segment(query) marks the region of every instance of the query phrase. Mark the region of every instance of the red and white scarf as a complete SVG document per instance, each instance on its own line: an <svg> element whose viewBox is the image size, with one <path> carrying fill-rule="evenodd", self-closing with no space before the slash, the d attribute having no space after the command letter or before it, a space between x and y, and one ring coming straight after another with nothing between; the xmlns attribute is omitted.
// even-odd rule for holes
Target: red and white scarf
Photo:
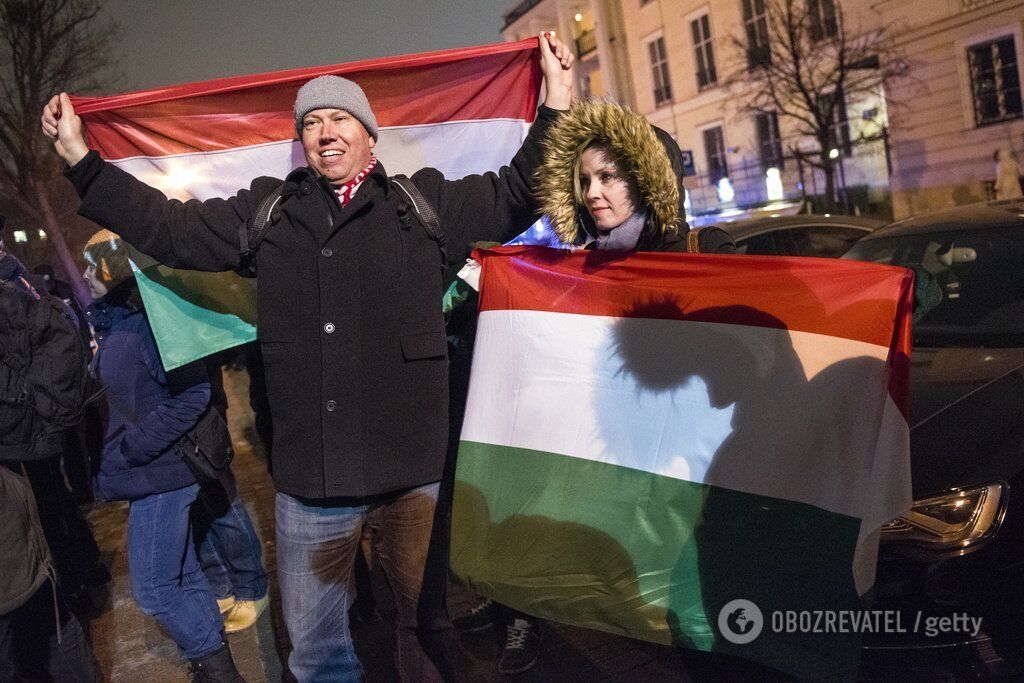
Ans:
<svg viewBox="0 0 1024 683"><path fill-rule="evenodd" d="M377 164L377 160L375 156L371 156L369 163L362 171L349 181L340 186L336 187L335 191L341 205L344 208L354 195L357 190L361 185L366 176L370 174Z"/></svg>

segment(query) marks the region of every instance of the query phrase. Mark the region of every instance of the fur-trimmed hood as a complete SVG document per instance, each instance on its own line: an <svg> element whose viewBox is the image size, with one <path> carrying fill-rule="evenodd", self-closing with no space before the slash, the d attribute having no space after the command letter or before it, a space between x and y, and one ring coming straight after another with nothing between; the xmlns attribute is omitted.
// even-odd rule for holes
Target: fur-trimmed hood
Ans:
<svg viewBox="0 0 1024 683"><path fill-rule="evenodd" d="M649 215L640 242L660 241L680 233L680 178L674 170L666 146L650 123L641 115L614 103L595 101L583 101L575 105L553 125L545 142L545 160L535 173L537 197L559 239L570 245L584 242L587 232L594 234L594 227L586 208L575 198L573 174L578 173L579 160L583 152L594 143L606 146L637 186L642 210Z"/></svg>

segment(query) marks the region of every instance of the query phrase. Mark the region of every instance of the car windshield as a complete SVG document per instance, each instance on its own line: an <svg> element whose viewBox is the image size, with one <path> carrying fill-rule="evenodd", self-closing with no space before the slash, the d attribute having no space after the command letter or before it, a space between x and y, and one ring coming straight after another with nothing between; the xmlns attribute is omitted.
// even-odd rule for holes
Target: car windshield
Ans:
<svg viewBox="0 0 1024 683"><path fill-rule="evenodd" d="M855 245L842 258L907 267L915 271L915 302L913 327L916 346L979 346L1000 347L1024 345L1024 229L1003 228L940 232L863 240Z"/></svg>

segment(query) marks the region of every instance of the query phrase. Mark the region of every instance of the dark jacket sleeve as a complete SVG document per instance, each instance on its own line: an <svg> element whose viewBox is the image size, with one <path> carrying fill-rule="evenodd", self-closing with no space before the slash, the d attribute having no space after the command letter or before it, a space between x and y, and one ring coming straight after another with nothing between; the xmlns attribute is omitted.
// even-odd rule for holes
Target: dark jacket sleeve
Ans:
<svg viewBox="0 0 1024 683"><path fill-rule="evenodd" d="M142 252L171 267L207 271L231 270L239 265L240 231L257 209L260 199L281 183L278 179L258 177L248 190L242 190L229 199L191 200L184 202L168 198L161 192L102 159L96 151L90 151L81 161L65 171L81 199L80 215L120 235Z"/></svg>
<svg viewBox="0 0 1024 683"><path fill-rule="evenodd" d="M446 235L450 260L457 260L464 257L470 242L480 240L504 242L524 230L539 218L538 204L532 190L533 173L543 160L544 140L550 127L562 112L541 105L526 138L508 166L502 167L498 172L470 175L458 180L445 180L437 169L424 169L414 174L413 179L427 197L433 201Z"/></svg>
<svg viewBox="0 0 1024 683"><path fill-rule="evenodd" d="M140 466L153 460L176 442L196 424L210 402L211 391L209 377L202 361L197 361L168 373L164 371L152 334L146 324L143 333L143 357L153 380L167 388L167 398L148 414L143 416L126 430L121 446L122 453L130 464Z"/></svg>
<svg viewBox="0 0 1024 683"><path fill-rule="evenodd" d="M701 253L716 254L733 254L737 253L737 247L731 236L724 230L713 226L709 226L702 229L698 234L698 242Z"/></svg>

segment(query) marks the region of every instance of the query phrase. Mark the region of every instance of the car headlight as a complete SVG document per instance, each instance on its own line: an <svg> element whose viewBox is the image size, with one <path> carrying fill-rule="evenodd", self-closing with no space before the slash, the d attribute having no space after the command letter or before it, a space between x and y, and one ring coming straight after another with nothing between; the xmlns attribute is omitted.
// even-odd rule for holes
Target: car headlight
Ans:
<svg viewBox="0 0 1024 683"><path fill-rule="evenodd" d="M973 488L956 490L939 496L916 500L909 511L882 527L882 542L911 544L937 550L964 549L991 535L998 527L1003 517L1005 484L998 482Z"/></svg>

